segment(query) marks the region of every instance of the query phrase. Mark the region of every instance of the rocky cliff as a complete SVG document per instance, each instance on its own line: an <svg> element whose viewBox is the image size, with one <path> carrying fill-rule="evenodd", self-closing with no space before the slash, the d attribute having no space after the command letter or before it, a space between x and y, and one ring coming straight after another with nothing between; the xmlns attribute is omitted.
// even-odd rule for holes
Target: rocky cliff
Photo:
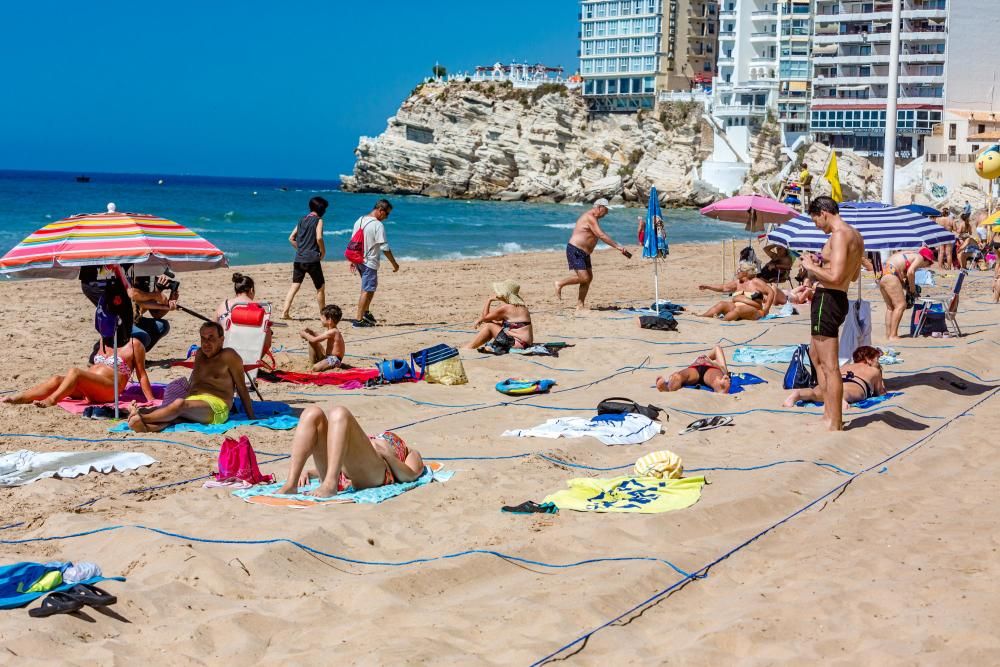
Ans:
<svg viewBox="0 0 1000 667"><path fill-rule="evenodd" d="M676 103L647 112L590 117L580 96L560 86L544 86L533 91L518 90L500 83L449 83L418 86L389 121L386 130L376 138L361 138L353 175L343 177L343 187L346 191L415 194L449 198L565 202L583 202L606 196L614 203L644 203L652 186L656 186L664 205L703 205L714 200L716 193L697 180L697 168L711 151L712 131L703 129L700 104Z"/></svg>

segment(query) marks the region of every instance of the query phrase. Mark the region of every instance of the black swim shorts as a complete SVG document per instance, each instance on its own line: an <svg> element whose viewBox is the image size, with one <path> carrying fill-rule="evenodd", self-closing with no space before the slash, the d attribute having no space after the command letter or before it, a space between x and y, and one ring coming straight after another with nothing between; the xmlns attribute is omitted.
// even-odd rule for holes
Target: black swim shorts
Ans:
<svg viewBox="0 0 1000 667"><path fill-rule="evenodd" d="M811 305L811 332L813 336L839 338L839 328L844 322L849 311L849 302L846 292L839 290L834 290L820 287L816 289Z"/></svg>
<svg viewBox="0 0 1000 667"><path fill-rule="evenodd" d="M317 290L324 286L325 282L321 262L293 262L292 282L298 284L303 282L305 275L309 275L314 285Z"/></svg>
<svg viewBox="0 0 1000 667"><path fill-rule="evenodd" d="M571 244L567 244L566 251L567 260L569 269L574 271L587 270L592 270L591 256L581 249Z"/></svg>

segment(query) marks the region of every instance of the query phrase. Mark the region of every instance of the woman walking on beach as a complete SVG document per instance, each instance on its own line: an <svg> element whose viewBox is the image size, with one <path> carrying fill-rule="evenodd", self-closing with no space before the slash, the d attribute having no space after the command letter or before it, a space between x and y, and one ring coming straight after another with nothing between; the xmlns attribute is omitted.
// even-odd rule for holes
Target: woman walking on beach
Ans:
<svg viewBox="0 0 1000 667"><path fill-rule="evenodd" d="M306 275L309 275L317 292L318 308L321 312L325 304L325 281L321 263L325 256L325 246L323 238L323 217L328 207L328 202L325 198L317 196L308 201L310 212L301 219L288 238L289 242L296 250L293 266L292 284L287 294L281 315L281 319L291 319L290 310L294 299Z"/></svg>

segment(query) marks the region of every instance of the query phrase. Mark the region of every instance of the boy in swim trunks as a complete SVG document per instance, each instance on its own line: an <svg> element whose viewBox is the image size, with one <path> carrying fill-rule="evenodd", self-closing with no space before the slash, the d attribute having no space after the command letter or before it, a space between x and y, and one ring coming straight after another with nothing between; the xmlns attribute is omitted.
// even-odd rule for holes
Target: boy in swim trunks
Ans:
<svg viewBox="0 0 1000 667"><path fill-rule="evenodd" d="M238 394L249 418L254 419L253 407L244 379L243 361L235 351L223 347L224 333L218 322L205 322L200 329L201 344L195 358L187 396L156 408L139 408L133 401L128 419L129 426L136 432L158 432L179 421L187 421L205 424L221 424L227 422L233 403L234 392Z"/></svg>
<svg viewBox="0 0 1000 667"><path fill-rule="evenodd" d="M321 372L343 367L346 346L343 336L337 327L342 318L342 311L338 305L326 305L321 312L323 325L325 330L318 335L309 328L304 328L300 334L302 338L308 342L310 347L310 360L313 372Z"/></svg>
<svg viewBox="0 0 1000 667"><path fill-rule="evenodd" d="M864 250L864 242L859 232L841 218L837 202L830 197L821 196L812 200L808 209L809 214L817 228L830 235L820 255L805 254L801 261L803 268L822 285L816 288L811 305L811 357L816 363L818 384L816 389L824 404L824 422L831 431L843 431L842 407L843 395L843 381L839 369L839 329L850 309L847 293L850 284L859 277Z"/></svg>

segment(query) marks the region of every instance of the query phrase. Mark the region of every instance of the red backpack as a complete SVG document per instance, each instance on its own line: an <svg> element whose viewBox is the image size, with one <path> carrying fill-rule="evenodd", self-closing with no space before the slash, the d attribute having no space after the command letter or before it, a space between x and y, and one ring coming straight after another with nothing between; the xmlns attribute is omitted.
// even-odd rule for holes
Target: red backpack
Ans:
<svg viewBox="0 0 1000 667"><path fill-rule="evenodd" d="M225 439L220 449L218 463L219 471L213 475L218 482L228 482L240 480L251 484L272 483L276 480L274 475L263 475L259 469L253 449L248 438L244 435L237 441L230 438Z"/></svg>
<svg viewBox="0 0 1000 667"><path fill-rule="evenodd" d="M364 233L365 225L363 224L355 231L348 243L344 254L345 258L353 264L363 264L365 260L365 244Z"/></svg>

